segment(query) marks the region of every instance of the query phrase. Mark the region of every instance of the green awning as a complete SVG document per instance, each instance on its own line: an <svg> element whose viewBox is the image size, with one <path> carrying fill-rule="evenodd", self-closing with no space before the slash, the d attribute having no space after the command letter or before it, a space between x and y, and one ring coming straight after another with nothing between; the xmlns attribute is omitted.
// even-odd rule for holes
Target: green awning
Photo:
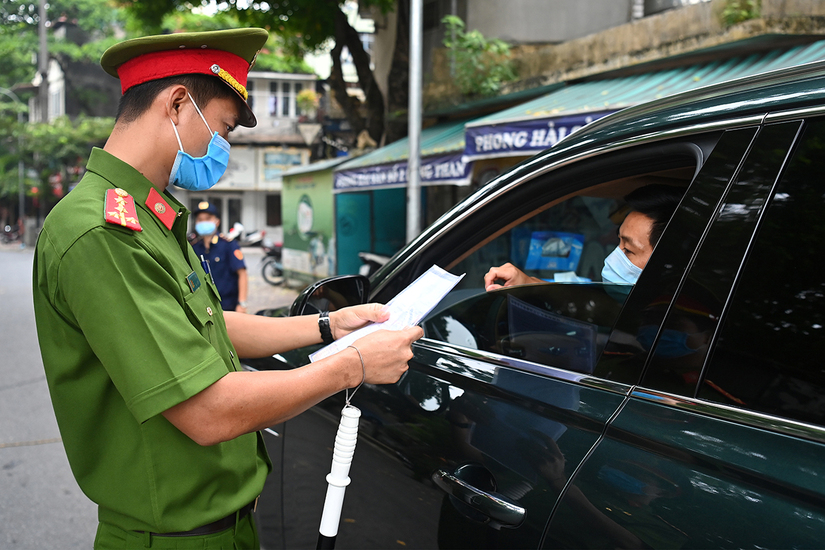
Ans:
<svg viewBox="0 0 825 550"><path fill-rule="evenodd" d="M337 166L349 160L347 157L337 157L339 158L329 159L295 167L283 172L281 177L286 177L300 175L328 170L331 170Z"/></svg>
<svg viewBox="0 0 825 550"><path fill-rule="evenodd" d="M560 139L585 124L618 110L678 93L721 82L825 59L825 40L788 49L774 50L715 61L671 68L623 77L578 82L520 105L467 122L465 155L467 160L513 156L528 156L552 146Z"/></svg>

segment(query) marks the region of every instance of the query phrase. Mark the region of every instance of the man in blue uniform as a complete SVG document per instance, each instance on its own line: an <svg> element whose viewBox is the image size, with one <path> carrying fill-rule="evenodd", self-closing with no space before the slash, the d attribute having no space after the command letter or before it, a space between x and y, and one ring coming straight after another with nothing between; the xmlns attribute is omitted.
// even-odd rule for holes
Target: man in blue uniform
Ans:
<svg viewBox="0 0 825 550"><path fill-rule="evenodd" d="M191 243L198 258L206 262L211 276L221 296L221 306L224 311L235 311L243 313L247 313L248 276L242 252L237 242L226 239L220 232L220 219L218 210L215 206L207 201L201 201L194 213L195 217L195 230L198 237Z"/></svg>

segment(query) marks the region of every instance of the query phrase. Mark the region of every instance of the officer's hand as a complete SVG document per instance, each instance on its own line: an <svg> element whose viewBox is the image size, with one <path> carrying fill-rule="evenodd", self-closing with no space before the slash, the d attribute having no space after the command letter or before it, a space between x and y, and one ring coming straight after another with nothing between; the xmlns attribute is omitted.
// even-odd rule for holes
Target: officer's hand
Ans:
<svg viewBox="0 0 825 550"><path fill-rule="evenodd" d="M389 320L389 314L385 309L385 305L374 303L348 307L330 313L330 327L334 339L338 339L348 334L353 331L366 325L371 322L381 322Z"/></svg>
<svg viewBox="0 0 825 550"><path fill-rule="evenodd" d="M239 305L237 305L235 309L236 312L243 313L247 313L247 307Z"/></svg>
<svg viewBox="0 0 825 550"><path fill-rule="evenodd" d="M484 278L485 289L488 291L498 289L503 287L541 282L541 280L527 275L522 271L510 263L506 263L498 267L491 267ZM498 280L503 280L502 284L495 283Z"/></svg>
<svg viewBox="0 0 825 550"><path fill-rule="evenodd" d="M418 325L397 331L379 330L355 341L353 345L359 350L363 358L366 375L365 382L373 384L388 384L397 382L408 367L407 363L413 356L411 344L423 336L423 331ZM347 349L341 352L354 353L354 350ZM360 361L356 359L359 370L361 368Z"/></svg>

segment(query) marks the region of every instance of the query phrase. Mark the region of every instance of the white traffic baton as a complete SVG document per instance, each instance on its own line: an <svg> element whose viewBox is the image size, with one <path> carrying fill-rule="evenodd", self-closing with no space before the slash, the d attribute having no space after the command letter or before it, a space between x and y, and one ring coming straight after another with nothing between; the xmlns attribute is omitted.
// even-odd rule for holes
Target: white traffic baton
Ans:
<svg viewBox="0 0 825 550"><path fill-rule="evenodd" d="M350 483L349 472L357 440L357 434L361 413L359 409L349 404L349 398L342 412L340 422L334 445L331 471L327 476L328 487L322 514L317 545L317 550L334 550L346 488Z"/></svg>

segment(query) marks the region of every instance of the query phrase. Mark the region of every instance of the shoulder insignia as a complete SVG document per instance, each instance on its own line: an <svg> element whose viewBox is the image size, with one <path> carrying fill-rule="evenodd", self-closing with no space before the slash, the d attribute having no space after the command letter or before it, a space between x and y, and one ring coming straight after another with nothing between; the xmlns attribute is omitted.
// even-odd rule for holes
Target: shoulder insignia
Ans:
<svg viewBox="0 0 825 550"><path fill-rule="evenodd" d="M167 203L154 187L152 187L145 203L147 207L163 224L167 229L171 230L178 213Z"/></svg>
<svg viewBox="0 0 825 550"><path fill-rule="evenodd" d="M118 188L113 189L108 189L106 193L104 218L106 222L123 226L136 231L142 231L137 215L134 199L125 190Z"/></svg>
<svg viewBox="0 0 825 550"><path fill-rule="evenodd" d="M234 252L235 257L239 260L243 260L243 254L241 250L240 249L236 249Z"/></svg>

